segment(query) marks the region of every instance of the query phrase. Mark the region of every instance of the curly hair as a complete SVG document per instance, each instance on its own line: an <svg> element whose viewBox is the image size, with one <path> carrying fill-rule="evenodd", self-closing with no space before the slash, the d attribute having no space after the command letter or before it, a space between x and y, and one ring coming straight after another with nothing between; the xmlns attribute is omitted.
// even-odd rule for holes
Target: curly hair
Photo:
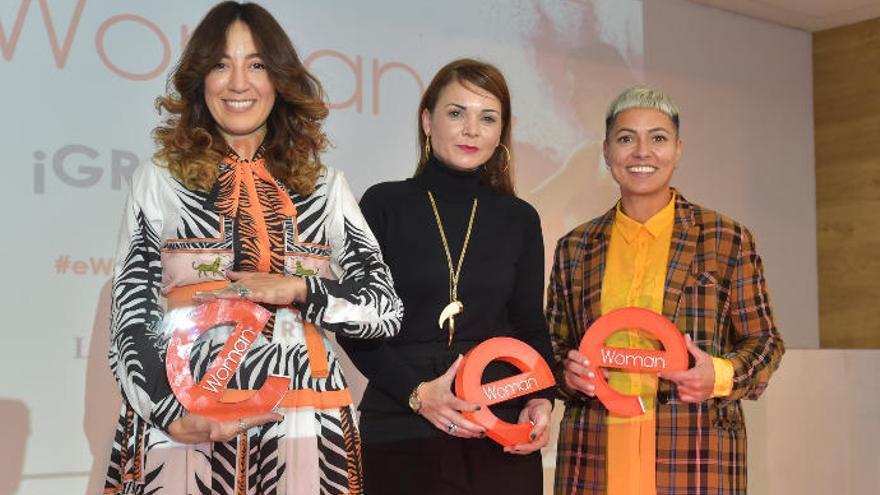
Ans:
<svg viewBox="0 0 880 495"><path fill-rule="evenodd" d="M320 82L306 70L287 35L272 15L258 4L227 1L213 7L195 29L177 65L169 77L167 94L156 99L156 107L160 114L167 112L165 120L153 130L153 138L159 149L154 155L155 161L169 169L174 176L190 189L211 190L219 172L217 165L228 149L204 100L205 77L223 56L226 45L226 33L231 24L239 20L247 25L277 93L276 101L267 119L267 132L263 142L267 167L274 177L299 194L308 195L314 192L316 180L322 168L320 153L327 147L328 141L320 126L329 113Z"/></svg>
<svg viewBox="0 0 880 495"><path fill-rule="evenodd" d="M420 160L414 175L418 175L423 171L429 157L425 153L426 136L421 116L424 111L433 112L443 89L453 82L472 84L498 98L501 104L502 129L499 143L505 147L499 146L483 166L485 171L480 181L492 190L505 194L516 195L511 170L512 155L510 157L511 143L511 98L505 78L498 68L491 64L467 58L463 58L451 61L438 71L423 94L418 110L418 133Z"/></svg>

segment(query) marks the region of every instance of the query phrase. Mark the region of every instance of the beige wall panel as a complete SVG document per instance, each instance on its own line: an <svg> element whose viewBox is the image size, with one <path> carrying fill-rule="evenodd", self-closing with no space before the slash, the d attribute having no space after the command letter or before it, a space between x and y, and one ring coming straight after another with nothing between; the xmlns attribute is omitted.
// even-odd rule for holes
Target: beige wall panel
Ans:
<svg viewBox="0 0 880 495"><path fill-rule="evenodd" d="M813 38L814 98L816 161L817 233L820 304L820 341L822 347L845 348L880 348L880 290L876 281L880 279L880 214L880 155L876 152L880 141L880 98L876 95L880 84L880 18L818 33Z"/></svg>
<svg viewBox="0 0 880 495"><path fill-rule="evenodd" d="M796 350L787 352L769 387L758 402L744 401L749 441L749 495L781 495L880 494L880 457L877 452L880 432L877 427L877 412L880 402L876 392L880 387L880 351L876 350Z"/></svg>

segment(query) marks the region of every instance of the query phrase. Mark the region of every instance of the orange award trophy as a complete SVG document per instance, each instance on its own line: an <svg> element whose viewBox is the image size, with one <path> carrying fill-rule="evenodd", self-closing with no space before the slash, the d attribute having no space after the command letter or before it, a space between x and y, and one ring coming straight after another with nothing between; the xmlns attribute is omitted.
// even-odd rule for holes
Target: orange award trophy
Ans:
<svg viewBox="0 0 880 495"><path fill-rule="evenodd" d="M259 305L243 299L223 299L201 305L178 315L174 322L174 332L169 341L166 360L166 372L173 392L188 411L220 421L224 421L269 412L282 400L290 383L290 377L268 376L260 390L226 390L227 384L270 317L271 313ZM199 336L210 329L222 325L234 325L234 330L199 382L195 384L190 368L190 356L194 343Z"/></svg>
<svg viewBox="0 0 880 495"><path fill-rule="evenodd" d="M634 416L646 413L640 396L623 394L611 388L606 381L600 368L613 368L645 373L657 373L663 371L679 371L688 369L688 353L683 335L673 323L661 314L647 309L635 307L626 307L609 312L598 319L588 328L580 344L579 352L589 360L589 368L595 375L595 394L608 410L619 415ZM641 329L660 340L664 350L660 351L656 350L606 347L605 342L609 336L618 331L632 328Z"/></svg>
<svg viewBox="0 0 880 495"><path fill-rule="evenodd" d="M483 342L469 351L465 356L456 375L455 386L456 395L463 400L482 405L481 410L472 412L462 412L465 418L485 428L489 438L504 446L518 445L530 442L531 424L512 424L501 420L490 411L489 406L551 387L556 382L548 365L536 350L519 340L507 337L495 337ZM519 369L522 373L486 384L482 384L482 375L488 364L494 361L501 361L509 363Z"/></svg>

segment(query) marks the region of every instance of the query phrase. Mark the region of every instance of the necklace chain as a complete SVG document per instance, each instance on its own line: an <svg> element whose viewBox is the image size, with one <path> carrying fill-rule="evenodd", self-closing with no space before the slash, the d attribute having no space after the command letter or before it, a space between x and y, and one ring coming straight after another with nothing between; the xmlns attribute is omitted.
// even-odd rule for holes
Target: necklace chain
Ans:
<svg viewBox="0 0 880 495"><path fill-rule="evenodd" d="M450 284L449 293L450 304L458 300L457 289L461 270L471 235L477 207L478 203L478 199L474 197L465 237L459 257L457 261L457 266L453 267L452 257L447 239L440 215L433 195L431 191L427 191L435 219L443 245L448 267ZM452 337L450 333L450 342Z"/></svg>

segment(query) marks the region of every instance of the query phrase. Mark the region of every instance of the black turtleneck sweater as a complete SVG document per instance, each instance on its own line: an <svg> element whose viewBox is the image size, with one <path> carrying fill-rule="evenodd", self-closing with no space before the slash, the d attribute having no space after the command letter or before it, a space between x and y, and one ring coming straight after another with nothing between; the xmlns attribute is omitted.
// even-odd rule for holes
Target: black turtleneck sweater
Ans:
<svg viewBox="0 0 880 495"><path fill-rule="evenodd" d="M356 366L370 381L360 406L366 417L383 417L368 412L401 413L414 423L422 423L422 432L434 431L433 426L410 411L407 401L412 390L421 382L435 379L453 363L455 358L486 339L497 336L509 336L522 340L537 350L548 363L552 363L549 336L543 313L544 254L540 219L532 206L515 196L498 193L481 184L482 170L466 172L453 170L433 157L419 176L403 181L378 184L367 190L360 201L361 209L380 245L385 261L391 269L395 288L404 305L404 318L401 332L395 338L379 341L338 339ZM447 331L438 327L439 312L449 303L449 272L441 238L426 191L434 194L455 267L461 250L474 197L478 198L478 206L459 281L458 296L465 309L455 317L455 332L452 347L447 346ZM513 421L527 399L494 406L493 410L502 419ZM497 364L484 374L484 382L515 373L509 365ZM400 429L375 429L362 423L365 443ZM548 389L538 395L552 400L552 392Z"/></svg>

